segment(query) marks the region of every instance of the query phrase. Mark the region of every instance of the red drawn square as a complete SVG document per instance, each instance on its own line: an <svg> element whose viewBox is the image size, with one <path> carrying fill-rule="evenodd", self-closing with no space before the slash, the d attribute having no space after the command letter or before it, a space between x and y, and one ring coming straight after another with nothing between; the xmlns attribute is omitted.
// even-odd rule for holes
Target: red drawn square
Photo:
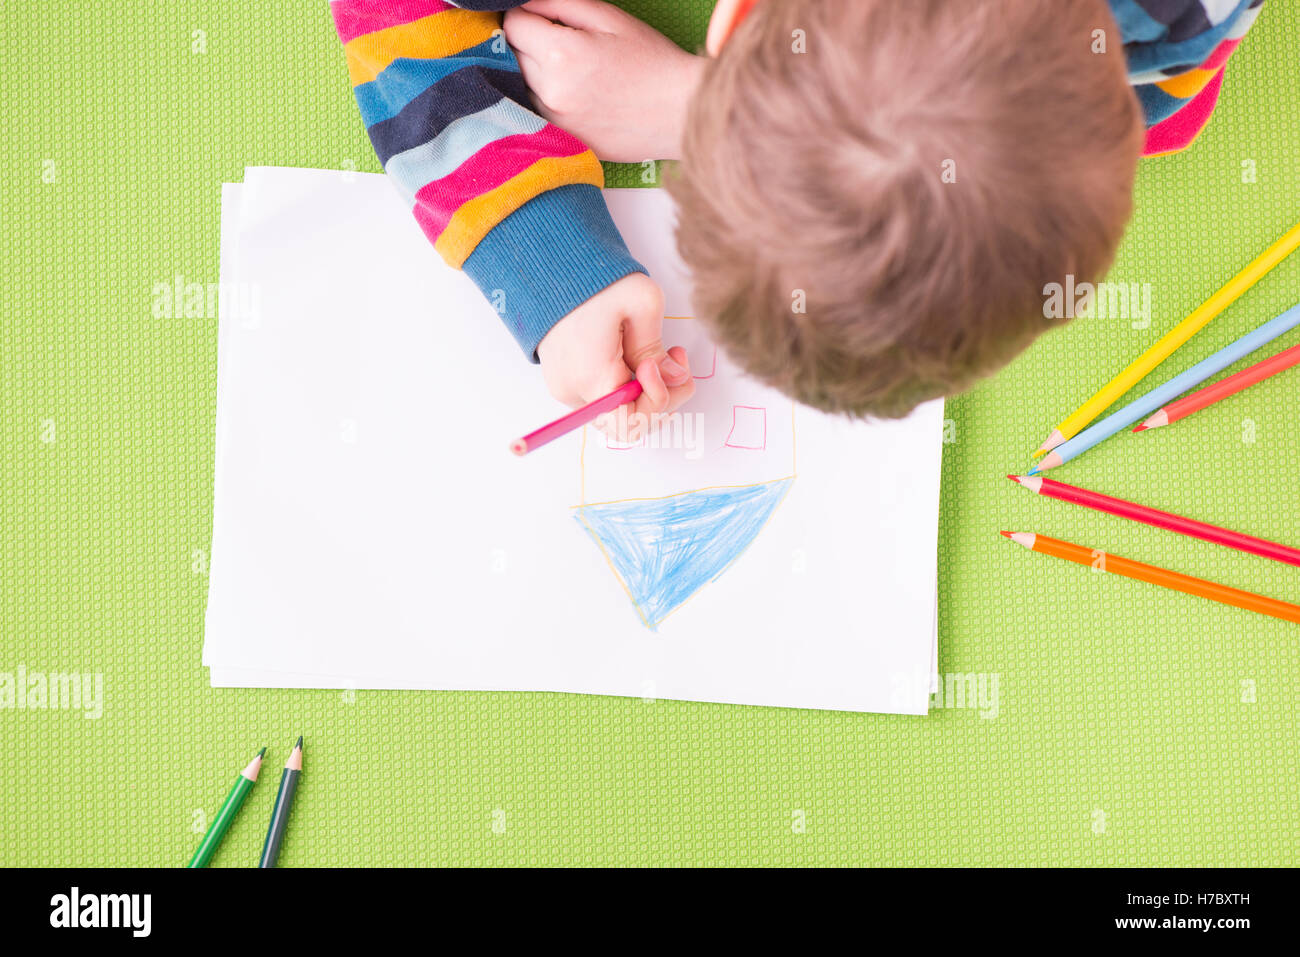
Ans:
<svg viewBox="0 0 1300 957"><path fill-rule="evenodd" d="M764 450L766 446L766 408L737 405L733 407L733 421L731 430L725 443L725 447L750 450Z"/></svg>
<svg viewBox="0 0 1300 957"><path fill-rule="evenodd" d="M693 375L694 380L705 380L713 378L716 373L717 359L717 346L711 346L712 353L708 375Z"/></svg>

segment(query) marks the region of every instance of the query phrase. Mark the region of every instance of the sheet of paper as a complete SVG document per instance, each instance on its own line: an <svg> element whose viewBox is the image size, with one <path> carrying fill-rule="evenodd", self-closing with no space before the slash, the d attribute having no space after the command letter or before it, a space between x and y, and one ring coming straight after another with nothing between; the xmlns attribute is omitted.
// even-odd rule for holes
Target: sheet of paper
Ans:
<svg viewBox="0 0 1300 957"><path fill-rule="evenodd" d="M672 246L671 205L660 191L609 191L611 209L630 246L666 290L667 338L690 348L700 394L670 440L628 450L587 429L520 461L507 453L507 440L560 413L482 295L464 276L442 266L385 178L351 172L249 169L244 187L225 193L222 306L216 513L204 660L216 685L549 690L820 708L925 713L934 667L935 567L942 404L933 402L902 422L864 425L817 414L739 375L690 316L689 288ZM656 570L667 543L681 561Z"/></svg>

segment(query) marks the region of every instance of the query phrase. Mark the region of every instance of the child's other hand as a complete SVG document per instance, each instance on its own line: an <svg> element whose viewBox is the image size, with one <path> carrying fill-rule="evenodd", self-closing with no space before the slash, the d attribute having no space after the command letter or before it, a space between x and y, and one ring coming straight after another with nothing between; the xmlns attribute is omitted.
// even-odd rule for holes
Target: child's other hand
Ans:
<svg viewBox="0 0 1300 957"><path fill-rule="evenodd" d="M547 386L556 399L576 408L611 392L635 376L642 384L643 394L634 402L596 420L598 427L620 441L636 443L646 432L652 415L673 412L695 393L695 385L684 348L665 349L662 342L663 298L658 286L644 274L633 273L613 283L560 320L539 343L538 352Z"/></svg>
<svg viewBox="0 0 1300 957"><path fill-rule="evenodd" d="M680 158L682 129L689 100L695 89L704 59L687 53L657 31L619 8L597 0L535 0L505 12L504 36L516 52L524 78L543 117L581 139L604 161L624 162Z"/></svg>

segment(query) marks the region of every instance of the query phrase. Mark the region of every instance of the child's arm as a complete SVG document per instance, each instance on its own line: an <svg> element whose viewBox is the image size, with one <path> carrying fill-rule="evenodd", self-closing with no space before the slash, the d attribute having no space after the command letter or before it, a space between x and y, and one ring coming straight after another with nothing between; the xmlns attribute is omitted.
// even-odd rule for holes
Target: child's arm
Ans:
<svg viewBox="0 0 1300 957"><path fill-rule="evenodd" d="M668 406L681 404L694 382L667 354L655 333L663 317L644 315L648 306L659 307L645 289L644 269L630 255L610 217L601 194L603 171L594 154L578 139L534 114L517 61L501 30L501 14L467 8L513 6L521 0L460 0L457 5L436 0L332 0L331 7L360 111L378 157L431 242L449 265L463 269L491 301L528 357L537 362L540 344L559 323L585 303L612 329L613 349L605 336L600 350L547 349L565 355L564 368L546 370L553 390L581 402L600 395L595 391L613 378L625 382L638 362L654 358L664 383L642 383L653 396L669 391ZM633 324L643 331L633 349L622 331ZM577 333L556 331L556 340L573 340Z"/></svg>

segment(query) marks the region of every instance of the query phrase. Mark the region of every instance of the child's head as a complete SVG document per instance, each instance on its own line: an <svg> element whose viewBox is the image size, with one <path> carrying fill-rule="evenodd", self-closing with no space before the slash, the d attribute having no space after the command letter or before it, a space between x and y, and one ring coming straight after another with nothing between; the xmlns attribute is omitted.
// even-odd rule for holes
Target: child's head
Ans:
<svg viewBox="0 0 1300 957"><path fill-rule="evenodd" d="M694 275L696 305L730 355L751 374L813 407L862 415L901 416L923 400L959 391L1006 363L1055 321L1043 317L1045 284L1097 280L1109 266L1130 214L1133 182L1143 136L1141 112L1127 79L1122 39L1104 0L722 0L710 36L711 49L726 38L690 107L680 169L669 184L680 206L678 247ZM729 21L744 17L727 40Z"/></svg>

